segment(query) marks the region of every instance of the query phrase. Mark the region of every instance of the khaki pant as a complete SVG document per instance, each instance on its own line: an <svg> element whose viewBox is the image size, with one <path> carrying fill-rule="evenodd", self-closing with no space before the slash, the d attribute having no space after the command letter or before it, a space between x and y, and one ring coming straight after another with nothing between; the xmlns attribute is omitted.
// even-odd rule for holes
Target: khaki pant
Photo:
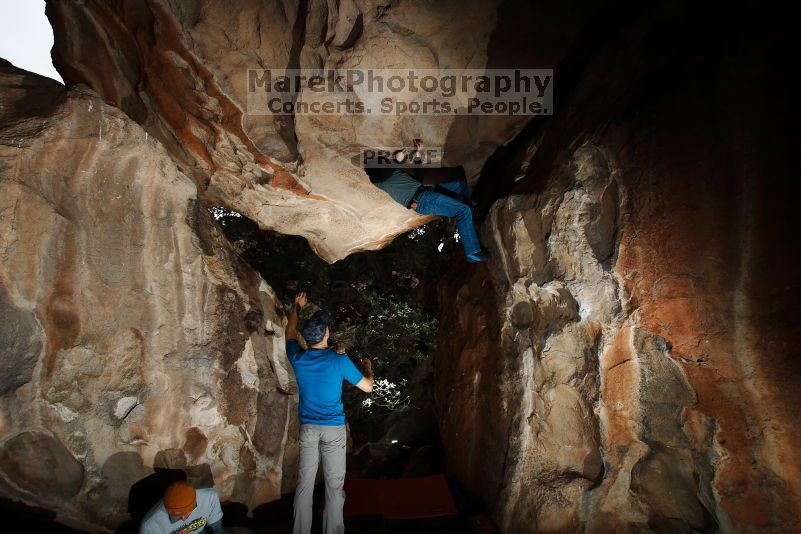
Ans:
<svg viewBox="0 0 801 534"><path fill-rule="evenodd" d="M311 532L313 513L312 503L313 491L319 462L321 455L325 487L325 510L323 520L323 533L328 534L341 534L345 532L343 516L342 512L345 500L344 483L346 468L346 449L347 435L345 426L329 426L302 424L300 430L299 473L294 502L294 521L293 534L307 534Z"/></svg>

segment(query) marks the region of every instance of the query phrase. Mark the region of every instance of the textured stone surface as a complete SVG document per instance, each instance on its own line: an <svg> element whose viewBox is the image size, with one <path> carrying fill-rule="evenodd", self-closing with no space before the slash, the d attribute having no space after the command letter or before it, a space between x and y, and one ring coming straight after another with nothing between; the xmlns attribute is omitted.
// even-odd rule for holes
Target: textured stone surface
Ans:
<svg viewBox="0 0 801 534"><path fill-rule="evenodd" d="M617 257L612 270L587 237L610 223L603 215L604 197L626 180L597 146L586 145L575 151L570 162L550 178L548 189L536 196L518 195L495 203L483 231L494 258L488 265L455 274L440 288L444 309L437 357L437 396L449 467L494 507L494 515L505 532L577 531L607 532L609 528L687 532L721 528L730 532L794 531L799 520L797 440L787 432L799 424L795 385L800 377L789 347L763 361L761 345L729 350L740 329L760 329L764 317L742 316L721 302L721 295L744 298L737 286L695 288L704 281L730 277L724 264L696 251L715 249L720 233L701 241L687 205L685 224L675 225L676 208L662 207L663 199L677 197L670 191L648 200L648 190L622 187L619 218L609 209L613 229L621 219ZM752 425L758 413L774 421L757 433ZM670 212L670 221L644 216L652 210ZM694 245L685 257L678 251L692 233ZM774 389L782 384L790 388L777 397ZM788 330L780 335L783 340L798 334ZM770 372L775 364L783 370L778 376ZM676 234L666 233L668 223Z"/></svg>
<svg viewBox="0 0 801 534"><path fill-rule="evenodd" d="M464 164L470 177L476 177L486 157L525 123L526 117L459 118L448 116L317 116L277 117L246 114L247 69L484 68L489 62L488 51L495 39L498 0L472 1L468 10L461 2L392 2L359 0L291 2L243 0L228 2L188 2L176 0L128 0L119 2L51 0L46 10L55 30L54 62L68 83L83 82L139 122L152 135L160 140L196 181L207 198L245 214L265 228L306 237L318 255L331 262L359 250L380 248L396 235L428 220L399 206L371 184L356 158L363 147L409 145L413 138L424 138L427 145L446 148L446 164ZM360 94L359 98L369 102L370 95ZM310 100L308 91L297 98Z"/></svg>
<svg viewBox="0 0 801 534"><path fill-rule="evenodd" d="M216 485L223 499L255 506L279 497L285 468L294 471L292 427L296 407L295 387L283 353L283 316L272 290L236 256L198 200L196 184L178 169L162 145L122 112L106 104L93 92L78 88L67 92L61 85L4 64L0 65L0 307L3 315L0 360L0 488L5 496L56 511L58 520L94 530L115 527L126 518L130 485L153 472L153 467L184 467L195 482Z"/></svg>
<svg viewBox="0 0 801 534"><path fill-rule="evenodd" d="M196 483L216 483L224 497L254 506L291 489L296 458L292 379L280 349L281 316L270 290L236 259L209 221L201 200L229 206L271 229L302 235L328 261L385 244L392 236L423 221L370 186L351 158L361 147L399 144L417 136L445 149L446 163L463 164L472 183L486 161L479 188L493 204L481 234L493 257L486 266L457 267L441 287L442 323L436 374L441 429L450 467L466 485L485 499L504 532L798 532L801 512L799 325L799 194L794 152L801 143L793 118L801 115L786 73L795 60L771 9L721 10L690 2L628 3L448 2L343 0L196 2L173 0L50 0L47 9L55 30L54 61L67 82L87 85L72 89L3 68L0 144L0 441L0 491L90 528L113 525L125 515L126 488L159 467L185 469ZM302 117L271 120L244 115L247 68L448 67L557 67L557 114L550 119L457 118ZM49 493L41 491L43 474L27 454L67 467Z"/></svg>
<svg viewBox="0 0 801 534"><path fill-rule="evenodd" d="M84 482L84 468L72 455L57 438L41 432L26 432L15 435L4 442L0 451L0 464L5 475L26 491L44 498L69 499L78 494Z"/></svg>
<svg viewBox="0 0 801 534"><path fill-rule="evenodd" d="M598 226L607 225L598 198L614 187L604 159L590 147L576 153L578 187L564 192L564 182L556 181L550 190L538 197L516 195L495 204L483 231L494 256L489 266L475 269L457 294L459 321L443 315L444 326L438 347L438 402L442 408L442 429L450 464L489 502L497 503L497 518L506 532L578 530L580 523L579 507L583 494L596 485L603 475L600 428L593 411L599 388L598 351L621 312L617 281L597 260L587 237ZM470 448L468 463L461 464L465 446ZM449 289L442 294L443 302L450 302ZM460 334L471 329L473 340ZM607 211L614 225L614 210ZM592 213L603 214L593 220ZM454 329L460 335L448 335Z"/></svg>
<svg viewBox="0 0 801 534"><path fill-rule="evenodd" d="M442 320L437 359L437 397L449 466L468 487L483 496L504 532L797 532L801 526L801 442L795 429L801 424L799 300L798 186L794 171L798 132L789 119L799 108L785 88L783 41L775 34L758 34L729 55L719 55L719 46L735 46L718 38L711 52L684 34L694 58L703 57L703 73L691 69L666 75L659 65L685 66L680 50L655 62L642 45L648 41L651 51L670 49L643 25L599 51L557 116L520 148L527 170L515 193L494 203L481 231L492 257L487 267L457 266L441 287ZM742 102L760 103L745 111Z"/></svg>
<svg viewBox="0 0 801 534"><path fill-rule="evenodd" d="M17 388L29 382L32 376L33 370L42 348L43 338L43 332L36 321L34 313L14 307L5 298L0 292L0 315L3 319L0 325L0 396L13 391Z"/></svg>

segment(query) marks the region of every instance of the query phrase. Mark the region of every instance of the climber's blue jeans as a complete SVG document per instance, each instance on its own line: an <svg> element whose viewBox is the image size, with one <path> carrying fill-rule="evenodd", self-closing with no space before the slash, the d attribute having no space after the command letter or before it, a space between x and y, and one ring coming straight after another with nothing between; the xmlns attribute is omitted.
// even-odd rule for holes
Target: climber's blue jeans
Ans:
<svg viewBox="0 0 801 534"><path fill-rule="evenodd" d="M417 203L416 211L421 214L446 216L455 218L458 232L466 254L477 254L481 252L481 247L473 223L472 210L470 204L470 193L466 182L460 181L440 184L436 187L453 192L461 198L460 200L430 188L423 189L415 195L414 199Z"/></svg>

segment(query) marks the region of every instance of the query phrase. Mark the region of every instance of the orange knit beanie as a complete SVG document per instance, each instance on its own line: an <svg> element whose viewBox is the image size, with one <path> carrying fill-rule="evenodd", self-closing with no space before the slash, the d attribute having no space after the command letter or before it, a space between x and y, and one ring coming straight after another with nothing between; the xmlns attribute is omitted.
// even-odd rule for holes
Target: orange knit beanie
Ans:
<svg viewBox="0 0 801 534"><path fill-rule="evenodd" d="M196 495L194 487L186 481L176 481L167 488L164 495L164 505L167 511L177 516L184 515L188 515L196 507Z"/></svg>

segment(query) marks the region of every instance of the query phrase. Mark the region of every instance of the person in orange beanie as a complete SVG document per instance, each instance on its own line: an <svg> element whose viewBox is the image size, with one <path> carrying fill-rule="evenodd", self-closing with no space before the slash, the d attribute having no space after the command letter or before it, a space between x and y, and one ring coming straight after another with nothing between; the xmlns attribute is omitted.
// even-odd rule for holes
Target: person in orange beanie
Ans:
<svg viewBox="0 0 801 534"><path fill-rule="evenodd" d="M176 481L167 488L162 499L144 516L140 528L140 534L199 534L203 533L218 534L224 534L224 529L222 525L222 512L217 492L212 488L195 489L188 481Z"/></svg>

